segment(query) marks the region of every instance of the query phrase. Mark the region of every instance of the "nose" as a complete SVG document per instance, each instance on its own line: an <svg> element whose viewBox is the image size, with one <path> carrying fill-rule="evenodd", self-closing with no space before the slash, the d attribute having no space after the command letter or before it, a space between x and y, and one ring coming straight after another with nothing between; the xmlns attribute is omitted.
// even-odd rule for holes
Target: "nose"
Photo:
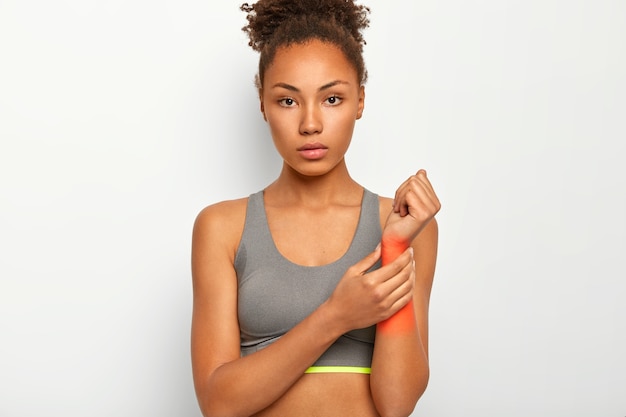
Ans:
<svg viewBox="0 0 626 417"><path fill-rule="evenodd" d="M303 109L302 116L300 124L300 133L303 135L307 135L318 134L322 132L323 125L321 115L321 110L315 106L308 106Z"/></svg>

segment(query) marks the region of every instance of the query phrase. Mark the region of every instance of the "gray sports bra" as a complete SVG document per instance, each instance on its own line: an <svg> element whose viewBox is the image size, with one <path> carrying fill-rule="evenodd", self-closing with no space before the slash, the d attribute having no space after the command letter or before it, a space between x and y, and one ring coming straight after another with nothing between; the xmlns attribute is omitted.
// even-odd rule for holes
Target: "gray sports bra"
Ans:
<svg viewBox="0 0 626 417"><path fill-rule="evenodd" d="M360 216L355 234L348 250L340 259L327 265L312 267L298 265L288 260L279 253L272 238L267 221L262 190L249 196L244 229L234 262L238 281L238 316L240 328L241 354L245 356L271 344L309 315L328 298L347 269L375 249L381 238L378 196L364 189ZM350 331L337 339L307 372L350 372L369 373L375 337L375 325L367 328ZM378 262L372 269L380 267Z"/></svg>

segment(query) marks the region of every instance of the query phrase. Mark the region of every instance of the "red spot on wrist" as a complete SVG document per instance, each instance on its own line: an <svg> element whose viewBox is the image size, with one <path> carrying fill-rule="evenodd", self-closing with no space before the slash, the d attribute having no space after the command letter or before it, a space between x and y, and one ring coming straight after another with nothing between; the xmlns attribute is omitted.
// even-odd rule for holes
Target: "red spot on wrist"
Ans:
<svg viewBox="0 0 626 417"><path fill-rule="evenodd" d="M412 300L392 316L387 319L380 322L377 326L377 331L382 333L391 334L401 334L410 332L414 330L416 326ZM382 238L381 247L381 259L383 266L392 262L406 250L409 246L409 242L404 239L387 236Z"/></svg>

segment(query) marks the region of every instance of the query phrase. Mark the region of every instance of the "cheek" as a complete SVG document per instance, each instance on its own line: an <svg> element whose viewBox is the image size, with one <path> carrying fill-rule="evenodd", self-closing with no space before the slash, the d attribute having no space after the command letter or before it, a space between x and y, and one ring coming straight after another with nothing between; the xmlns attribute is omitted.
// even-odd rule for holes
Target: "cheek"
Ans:
<svg viewBox="0 0 626 417"><path fill-rule="evenodd" d="M271 132L275 133L279 133L282 131L284 131L289 124L288 121L288 117L285 117L285 115L278 115L270 111L271 112L266 112L266 120L269 126Z"/></svg>
<svg viewBox="0 0 626 417"><path fill-rule="evenodd" d="M295 128L292 120L284 115L280 115L280 116L268 114L267 121L269 127L271 138L275 146L279 151L284 148L287 147L290 140L294 135L294 129L297 133L297 125Z"/></svg>
<svg viewBox="0 0 626 417"><path fill-rule="evenodd" d="M334 130L338 132L342 132L347 134L352 132L354 128L355 122L355 117L354 113L350 112L344 112L337 114L333 115L328 121L326 125Z"/></svg>

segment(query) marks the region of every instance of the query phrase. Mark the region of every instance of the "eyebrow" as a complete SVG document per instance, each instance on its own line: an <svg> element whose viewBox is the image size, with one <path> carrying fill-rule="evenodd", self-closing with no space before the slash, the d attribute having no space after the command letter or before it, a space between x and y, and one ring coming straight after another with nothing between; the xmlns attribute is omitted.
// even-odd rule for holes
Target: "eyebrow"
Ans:
<svg viewBox="0 0 626 417"><path fill-rule="evenodd" d="M339 80L335 80L325 84L318 89L318 91L322 91L333 87L337 85L344 84L350 84L346 81ZM272 88L280 87L294 92L300 92L300 90L296 87L286 83L280 82L275 84Z"/></svg>

